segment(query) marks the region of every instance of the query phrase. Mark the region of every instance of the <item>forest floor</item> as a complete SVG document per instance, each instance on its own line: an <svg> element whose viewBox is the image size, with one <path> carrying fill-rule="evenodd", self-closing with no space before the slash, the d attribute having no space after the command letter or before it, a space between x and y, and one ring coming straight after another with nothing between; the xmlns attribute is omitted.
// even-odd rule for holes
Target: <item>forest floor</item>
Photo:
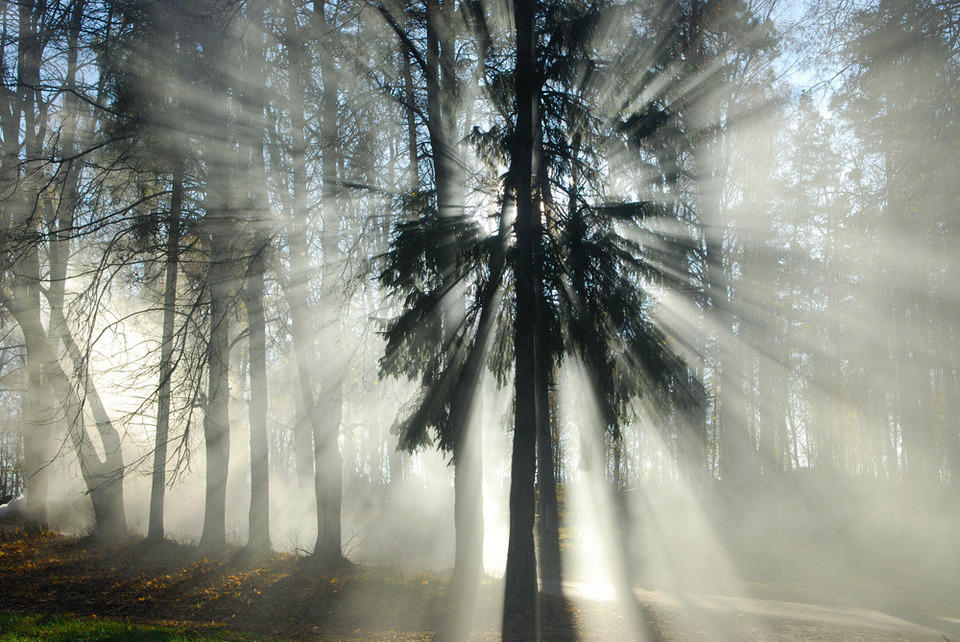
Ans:
<svg viewBox="0 0 960 642"><path fill-rule="evenodd" d="M336 570L319 568L306 558L278 553L255 561L239 550L204 556L195 547L167 542L154 546L138 539L118 546L103 546L89 539L0 528L0 640L32 638L5 635L6 622L29 614L32 626L61 621L63 616L173 628L180 637L126 634L141 639L179 639L195 637L219 639L430 640L439 623L445 589L444 579L433 574L346 564ZM550 640L592 639L625 640L638 637L630 627L641 621L649 640L960 640L960 618L872 609L845 604L826 594L808 599L789 587L751 586L749 596L695 595L680 599L659 591L636 588L635 619L618 607L616 601L571 582L566 600L544 598L542 605L543 638ZM477 640L497 640L502 583L490 579L481 586ZM121 639L108 633L91 639Z"/></svg>

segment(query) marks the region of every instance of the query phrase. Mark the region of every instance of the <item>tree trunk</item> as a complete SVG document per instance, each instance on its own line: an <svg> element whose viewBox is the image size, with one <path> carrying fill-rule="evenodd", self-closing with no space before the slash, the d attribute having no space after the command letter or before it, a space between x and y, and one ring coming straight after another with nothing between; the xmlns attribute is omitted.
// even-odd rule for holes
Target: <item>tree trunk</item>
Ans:
<svg viewBox="0 0 960 642"><path fill-rule="evenodd" d="M535 238L537 222L532 200L532 154L537 117L536 48L533 3L516 2L514 6L517 51L516 68L516 124L511 147L511 172L516 190L515 304L514 339L515 361L515 421L511 463L510 522L505 582L505 595L502 630L504 640L535 640L538 636L537 605L537 569L534 539L537 404L535 351L536 341L536 302Z"/></svg>
<svg viewBox="0 0 960 642"><path fill-rule="evenodd" d="M71 383L63 372L54 353L44 366L44 373L52 382L58 398L66 401L65 406L75 409L75 415L69 418L68 429L73 432L82 472L92 499L96 521L96 535L107 542L119 542L127 537L123 487L124 468L120 435L110 419L94 384L84 367L86 363L63 318L51 319L51 325L61 328L61 338L74 365L76 378L83 382L84 398L80 399ZM83 403L87 404L94 419L104 452L104 460L100 460L93 448L85 429L81 410Z"/></svg>
<svg viewBox="0 0 960 642"><path fill-rule="evenodd" d="M543 592L550 595L561 596L563 592L562 587L562 562L559 545L559 513L555 471L554 442L550 409L550 393L545 372L541 369L538 373L538 400L537 449L538 511L537 533L539 542L538 555L540 585ZM541 360L539 352L536 359Z"/></svg>
<svg viewBox="0 0 960 642"><path fill-rule="evenodd" d="M483 569L483 540L484 536L482 490L482 423L473 420L484 359L499 304L497 297L505 265L504 247L507 234L506 213L512 200L512 189L508 186L505 194L497 245L491 255L490 274L479 297L481 306L475 337L464 360L451 402L450 427L455 433L453 452L455 469L455 522L456 544L454 573L448 590L451 621L438 635L441 639L459 640L469 638L479 581Z"/></svg>
<svg viewBox="0 0 960 642"><path fill-rule="evenodd" d="M408 175L410 193L415 194L419 191L419 154L417 141L416 120L416 108L411 69L410 54L406 47L402 47L401 55L402 55L401 73L404 85L405 116L407 129Z"/></svg>
<svg viewBox="0 0 960 642"><path fill-rule="evenodd" d="M39 527L47 527L47 503L49 479L51 420L45 400L49 398L49 390L44 381L40 362L31 346L38 340L45 341L43 337L27 337L25 342L27 346L26 366L27 372L27 410L23 436L24 460L23 475L25 479L25 486L27 506L26 511L28 522Z"/></svg>
<svg viewBox="0 0 960 642"><path fill-rule="evenodd" d="M40 83L39 69L44 47L37 33L37 19L35 2L30 0L18 3L17 92L8 94L13 118L4 118L2 124L4 135L3 179L7 190L16 189L2 211L4 229L10 226L12 236L22 248L10 270L13 280L10 304L32 315L36 309L36 325L26 326L18 320L26 346L27 415L24 424L24 470L28 521L43 528L47 524L48 456L52 414L49 402L50 395L42 371L43 360L37 355L47 340L39 319L39 261L37 253L37 214L28 195L36 190L35 180L31 178L30 167L21 167L20 122L25 125L23 145L27 162L38 158L41 144L36 135L35 89Z"/></svg>
<svg viewBox="0 0 960 642"><path fill-rule="evenodd" d="M183 194L183 164L178 159L175 163L172 193L167 228L166 269L162 328L157 421L153 462L153 471L147 540L153 542L162 541L164 534L163 513L166 482L167 448L169 437L169 423L171 388L171 379L173 371L173 335L175 315L181 213Z"/></svg>
<svg viewBox="0 0 960 642"><path fill-rule="evenodd" d="M537 482L538 486L537 521L538 555L540 586L544 593L562 597L562 563L559 546L559 515L555 471L554 437L552 427L551 388L553 384L553 359L551 352L549 329L544 317L545 301L543 270L544 250L542 243L538 243L535 251L537 275L537 296L538 304L536 318L537 327L536 335L537 453ZM543 147L538 133L537 157L535 161L539 196L538 206L542 204L547 211L553 206L552 196Z"/></svg>
<svg viewBox="0 0 960 642"><path fill-rule="evenodd" d="M245 77L252 79L241 95L243 103L247 106L245 124L246 134L242 137L241 156L251 172L247 196L249 209L247 245L251 254L247 268L247 280L244 294L248 328L250 400L249 407L251 495L249 513L248 551L256 556L270 552L269 489L269 444L267 424L268 398L266 356L266 322L264 308L264 284L266 257L272 238L272 230L269 223L268 188L264 156L264 113L266 100L264 36L262 30L265 23L265 2L253 2L247 6L249 24L257 26L246 34Z"/></svg>
<svg viewBox="0 0 960 642"><path fill-rule="evenodd" d="M482 492L482 444L481 427L472 423L468 417L460 429L464 431L462 442L454 451L455 533L455 556L454 571L448 592L453 626L449 635L440 638L454 640L468 638L472 623L478 585L483 569L483 540L484 534ZM474 389L465 393L473 397ZM466 402L472 408L473 402Z"/></svg>
<svg viewBox="0 0 960 642"><path fill-rule="evenodd" d="M287 44L287 55L291 61L289 76L289 106L293 144L291 150L293 170L293 207L291 224L287 236L290 258L289 304L291 319L293 344L298 380L298 388L304 415L294 423L294 444L299 496L305 498L312 494L315 482L314 441L318 412L316 405L312 370L316 362L313 344L312 312L308 304L309 283L312 270L310 263L307 232L308 222L307 202L306 139L303 101L306 79L303 63L306 53L301 41L293 3L288 1L284 5L284 28Z"/></svg>
<svg viewBox="0 0 960 642"><path fill-rule="evenodd" d="M263 301L264 281L264 248L260 248L251 259L246 292L246 303L249 332L250 374L250 408L251 501L249 515L249 537L248 548L256 554L270 551L269 522L269 491L267 409L268 398L266 360L265 321Z"/></svg>
<svg viewBox="0 0 960 642"><path fill-rule="evenodd" d="M320 54L320 71L323 84L321 100L322 191L323 225L321 244L323 255L320 332L322 343L328 352L327 365L321 372L321 396L319 421L314 423L315 480L318 528L314 557L322 563L334 563L342 560L342 540L341 511L343 480L343 463L338 443L342 412L342 384L346 373L348 356L343 345L340 318L345 306L338 281L341 277L342 265L338 244L341 219L338 201L338 159L339 149L337 128L339 76L331 53L327 50ZM314 16L319 37L329 38L324 0L314 0Z"/></svg>
<svg viewBox="0 0 960 642"><path fill-rule="evenodd" d="M127 536L124 505L124 496L122 482L122 469L116 470L108 463L106 467L107 471L98 475L99 479L90 494L94 511L97 538L110 543L122 542Z"/></svg>
<svg viewBox="0 0 960 642"><path fill-rule="evenodd" d="M947 407L947 452L949 460L951 485L956 495L960 496L960 368L957 364L958 358L954 353L950 369L948 369L945 383L948 402ZM954 337L952 345L957 346L957 334L955 329L952 333ZM956 347L952 350L956 353Z"/></svg>
<svg viewBox="0 0 960 642"><path fill-rule="evenodd" d="M460 115L459 82L456 67L456 44L454 36L454 8L451 0L428 0L427 5L427 125L433 154L439 224L449 235L439 253L444 278L448 280L450 305L445 308L443 323L446 341L461 329L466 313L466 294L464 285L455 274L456 225L465 214L465 168L460 147L459 122ZM455 433L453 452L455 495L455 562L453 576L448 594L452 627L442 632L444 639L460 639L469 635L478 585L483 566L482 438L480 426L472 425L475 392L480 380L481 363L493 310L483 309L476 336L463 365L457 392L451 400L449 429ZM492 291L483 295L491 306ZM410 139L412 155L415 138ZM494 264L493 271L503 269Z"/></svg>
<svg viewBox="0 0 960 642"><path fill-rule="evenodd" d="M68 437L77 453L83 477L94 504L97 536L110 541L118 541L126 537L122 482L124 471L120 437L106 413L95 387L84 369L85 362L61 315L51 319L51 326L60 329L62 340L74 365L77 378L83 382L83 399L63 369L53 348L54 343L45 337L41 323L39 307L0 290L0 304L12 314L25 335L32 341L27 351L41 368L42 376L49 384L53 392L52 396L62 411ZM101 461L85 428L82 409L86 401L97 425L105 456Z"/></svg>
<svg viewBox="0 0 960 642"><path fill-rule="evenodd" d="M206 479L203 529L199 547L205 550L218 550L225 547L225 508L229 458L229 361L230 355L229 332L229 295L230 267L227 242L223 236L226 230L218 229L211 234L211 262L209 268L210 309L209 320L209 340L207 349L208 387L206 411L204 415L204 438L206 453ZM215 210L212 214L215 219L223 214Z"/></svg>

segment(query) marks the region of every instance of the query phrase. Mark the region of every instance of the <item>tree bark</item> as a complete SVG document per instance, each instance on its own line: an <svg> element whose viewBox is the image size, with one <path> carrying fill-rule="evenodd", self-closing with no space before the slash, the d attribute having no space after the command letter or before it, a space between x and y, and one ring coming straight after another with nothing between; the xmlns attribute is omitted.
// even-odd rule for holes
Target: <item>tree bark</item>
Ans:
<svg viewBox="0 0 960 642"><path fill-rule="evenodd" d="M269 488L268 387L266 361L266 322L264 308L264 284L267 254L272 240L272 230L269 223L268 188L264 155L265 106L266 101L264 37L262 31L265 25L265 2L259 1L248 4L248 22L256 27L247 33L244 77L250 80L240 96L246 108L244 121L245 131L241 139L241 161L246 163L250 176L248 192L247 246L250 252L244 292L245 307L247 312L250 398L249 406L251 494L248 521L249 527L247 549L254 557L270 552Z"/></svg>
<svg viewBox="0 0 960 642"><path fill-rule="evenodd" d="M169 423L171 392L171 381L173 370L173 335L175 314L180 233L180 222L183 194L184 171L182 162L178 159L175 163L170 209L167 224L166 270L162 327L157 421L153 462L153 471L147 540L153 542L161 541L164 536L163 514L166 483L167 448L169 437Z"/></svg>
<svg viewBox="0 0 960 642"><path fill-rule="evenodd" d="M316 362L313 341L312 312L308 303L309 282L312 271L310 263L307 232L308 224L307 199L306 144L306 127L303 102L307 76L303 64L305 54L293 4L289 1L284 4L284 26L287 54L291 62L289 76L289 106L293 144L291 150L293 170L293 196L292 219L287 236L290 258L290 283L288 291L293 343L298 381L298 389L304 414L294 423L294 444L299 496L306 497L315 491L314 434L317 430L318 412L315 396L312 370Z"/></svg>
<svg viewBox="0 0 960 642"><path fill-rule="evenodd" d="M48 459L49 441L54 414L50 405L48 383L44 379L39 351L46 347L47 337L39 321L40 280L36 212L28 196L38 188L28 172L22 172L20 157L20 123L25 124L23 142L27 163L39 157L41 141L37 141L36 128L37 121L35 93L40 81L40 63L43 53L43 43L37 33L36 3L31 0L18 3L17 88L11 111L15 117L3 120L4 142L4 166L3 177L9 188L17 190L4 209L4 222L9 224L20 248L11 268L13 280L10 304L30 313L36 308L37 324L26 326L19 322L26 347L27 415L24 424L24 475L26 484L27 514L29 521L43 528L47 523Z"/></svg>
<svg viewBox="0 0 960 642"><path fill-rule="evenodd" d="M341 513L343 478L343 463L339 446L339 434L342 417L342 384L346 373L348 356L344 347L339 321L345 306L340 283L342 264L339 247L339 232L341 217L338 201L338 170L339 150L337 126L339 83L339 72L336 68L330 47L320 52L320 72L323 84L321 100L322 191L323 225L321 244L323 259L321 293L320 338L328 354L327 367L321 370L321 396L318 420L314 424L315 483L318 530L313 556L322 563L336 563L342 559L342 536ZM325 14L325 0L314 0L314 17L318 36L329 42L330 36Z"/></svg>
<svg viewBox="0 0 960 642"><path fill-rule="evenodd" d="M110 542L121 541L127 537L123 487L124 467L120 435L108 415L97 390L86 369L89 355L83 355L73 338L63 317L51 319L51 326L60 328L60 337L74 366L75 378L83 384L84 396L82 400L62 370L55 354L51 352L48 358L44 357L44 373L50 380L59 399L65 400L65 407L73 409L73 416L68 417L68 429L71 433L80 459L81 471L88 487L95 512L96 536ZM85 428L81 409L86 402L94 419L104 452L104 459L100 460L93 447Z"/></svg>
<svg viewBox="0 0 960 642"><path fill-rule="evenodd" d="M548 368L549 364L543 364L542 350L537 353L538 362L537 391L538 398L537 449L538 511L537 532L539 546L538 550L539 574L541 590L546 594L558 596L562 595L562 562L559 545L559 519L558 500L555 473L554 439L552 427Z"/></svg>
<svg viewBox="0 0 960 642"><path fill-rule="evenodd" d="M55 343L46 338L41 324L39 307L0 290L0 305L9 310L26 336L32 338L28 349L44 379L50 386L61 410L69 439L77 453L82 475L92 499L95 515L95 534L106 541L119 541L126 537L122 481L124 471L120 436L107 415L96 388L85 370L85 361L61 314L51 320L51 326L59 328L62 340L73 363L77 379L83 382L83 399L62 367L54 348ZM105 455L103 461L99 458L85 427L82 410L85 401L88 405L96 423Z"/></svg>
<svg viewBox="0 0 960 642"><path fill-rule="evenodd" d="M549 329L544 316L545 302L543 263L545 259L543 243L538 243L535 251L537 275L537 310L536 383L537 405L537 483L539 491L537 497L537 532L540 587L543 592L555 596L562 596L562 563L559 546L559 514L555 470L554 437L552 427L551 388L553 384L553 362L551 351ZM538 139L536 165L539 202L546 211L553 206L553 201L542 143Z"/></svg>
<svg viewBox="0 0 960 642"><path fill-rule="evenodd" d="M211 255L208 273L209 287L209 336L207 350L208 387L206 411L204 415L204 440L206 452L206 477L203 531L200 542L201 549L216 550L225 547L225 506L229 459L229 364L230 354L229 331L229 292L230 268L227 241L223 236L226 230L218 229L211 234ZM221 217L224 213L213 213L208 210L208 217Z"/></svg>
<svg viewBox="0 0 960 642"><path fill-rule="evenodd" d="M208 152L206 231L209 245L209 259L207 275L209 299L207 358L207 397L203 423L204 429L206 472L204 522L200 543L201 549L218 550L225 547L225 507L229 460L229 367L230 361L229 318L232 283L232 258L230 252L230 240L232 232L229 168L225 146L213 139Z"/></svg>
<svg viewBox="0 0 960 642"><path fill-rule="evenodd" d="M510 522L505 582L505 595L502 630L504 640L533 640L538 638L537 604L537 569L534 539L537 404L536 385L536 300L535 239L537 220L532 201L532 154L537 117L536 46L533 3L517 2L514 6L517 53L515 74L516 84L516 122L511 148L511 172L516 189L515 306L514 337L515 363L515 420L511 463Z"/></svg>
<svg viewBox="0 0 960 642"><path fill-rule="evenodd" d="M480 311L475 335L462 365L451 402L450 424L455 433L453 452L455 469L455 526L456 546L454 571L449 590L450 623L437 634L440 639L461 640L469 637L472 623L479 580L483 570L483 541L484 535L482 489L483 471L481 423L472 421L480 385L483 363L499 304L498 295L505 266L506 214L513 199L512 187L508 184L506 188L498 233L498 242L491 256L490 274L480 293Z"/></svg>
<svg viewBox="0 0 960 642"><path fill-rule="evenodd" d="M259 248L251 258L246 291L246 304L249 333L250 373L250 407L251 501L249 515L249 537L248 548L256 554L270 551L269 522L269 485L267 415L268 393L267 388L265 322L263 301L264 291L264 248Z"/></svg>

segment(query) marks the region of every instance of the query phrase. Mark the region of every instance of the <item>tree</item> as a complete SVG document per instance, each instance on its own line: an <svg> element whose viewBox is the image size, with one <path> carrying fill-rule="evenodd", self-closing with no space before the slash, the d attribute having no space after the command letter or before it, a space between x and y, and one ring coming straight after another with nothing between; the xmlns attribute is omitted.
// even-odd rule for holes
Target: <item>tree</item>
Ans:
<svg viewBox="0 0 960 642"><path fill-rule="evenodd" d="M73 1L60 12L48 11L45 4L29 2L18 6L18 52L17 91L5 95L14 124L4 127L4 176L16 180L2 223L8 234L4 250L12 288L0 290L0 301L15 319L25 339L29 396L27 448L29 509L37 523L45 524L47 446L52 426L62 426L76 455L93 504L97 536L116 541L126 537L122 482L124 470L120 433L103 403L89 369L89 347L77 343L67 312L66 288L72 237L81 224L80 182L84 173L84 158L95 146L91 141L102 113L82 114L84 92L79 71L79 54L87 3ZM65 41L64 82L52 93L43 82L44 49L61 37ZM51 107L59 101L61 121L55 143L45 152ZM98 455L86 426L85 410L93 417L104 454ZM50 311L46 329L42 322L41 293ZM61 345L73 369L69 375L60 360ZM18 141L21 116L25 125L23 142ZM48 262L49 270L41 274L41 260ZM48 192L49 187L59 183L61 190ZM89 290L100 288L96 281Z"/></svg>
<svg viewBox="0 0 960 642"><path fill-rule="evenodd" d="M460 125L470 88L458 70L467 62L457 57L458 33L470 27L468 20L460 20L451 0L428 0L424 3L426 46L423 51L415 46L409 7L401 16L387 6L379 6L380 13L399 36L404 58L403 74L405 107L413 175L416 180L416 103L414 98L410 60L416 60L425 84L425 124L430 145L434 184L432 199L412 198L410 205L421 209L420 216L434 218L424 222L435 228L435 247L428 250L441 284L443 303L436 329L440 334L433 340L440 343L459 334L467 321L465 282L457 265L457 247L467 213L465 198L467 175ZM479 353L484 351L485 335L478 334L478 346L462 348L467 355L454 355L448 364L435 363L448 371L442 375L426 370L425 379L434 379L441 375L455 381L450 397L437 407L437 415L426 418L428 425L434 425L440 436L440 447L450 452L454 468L456 545L454 571L449 592L454 629L443 634L457 640L467 634L483 563L482 462L482 437L477 427L471 425L475 389L480 377ZM403 425L401 441L409 447L423 446L427 426L414 421ZM400 284L387 278L382 282L396 289Z"/></svg>
<svg viewBox="0 0 960 642"><path fill-rule="evenodd" d="M441 446L450 436L445 419L449 400L471 390L458 387L471 380L473 371L465 366L486 344L486 318L493 306L503 305L497 290L512 291L495 332L494 361L502 380L512 366L515 407L510 510L511 518L503 628L505 639L531 639L536 636L537 566L534 539L537 436L540 432L545 471L550 452L548 392L554 362L567 352L586 355L609 426L614 429L630 398L655 383L682 396L687 372L681 362L663 350L664 340L646 320L642 277L666 273L665 256L633 260L626 258L643 249L617 235L617 224L635 224L661 210L649 203L604 203L600 193L588 193L580 183L564 183L583 163L572 155L557 119L575 104L589 111L589 100L546 103L547 81L551 95L563 93L565 79L576 74L571 61L588 46L594 28L602 22L600 9L569 16L560 5L543 7L518 3L514 8L514 69L508 74L496 68L489 97L510 120L486 133L475 130L472 137L481 153L509 160L496 235L485 235L466 219L456 236L448 236L426 215L398 226L381 282L397 291L407 293L405 311L389 326L385 368L389 371L424 371L424 395L402 426L405 437L423 441L430 425L438 426ZM448 340L437 341L438 310L451 282L436 271L430 249L452 237L458 243L454 275L476 282L473 300L461 329ZM616 352L624 348L636 360L629 367L642 366L642 375L628 377L622 386L613 374ZM570 216L557 214L548 185L555 179L573 194ZM659 132L657 124L643 132L639 126L631 134L639 141ZM511 225L507 217L515 207L512 244L503 251ZM479 29L480 51L490 46L490 33ZM547 37L534 28L539 16L546 16ZM549 42L545 54L537 43L541 38ZM552 112L547 121L542 117L545 103ZM588 167L579 176L596 171ZM533 160L539 151L544 161Z"/></svg>
<svg viewBox="0 0 960 642"><path fill-rule="evenodd" d="M321 294L322 306L319 321L319 333L330 356L330 366L321 371L321 400L318 406L319 420L314 426L314 438L318 516L318 534L314 554L322 561L329 563L342 561L341 505L342 501L342 461L338 443L342 412L342 385L348 364L339 327L339 313L343 308L344 302L338 282L342 268L339 246L341 213L338 201L339 194L338 163L340 152L338 141L338 104L341 72L336 66L332 48L324 48L320 53L320 70L323 83L321 102L320 140L322 152L322 189L323 229L321 235L321 249L323 256ZM325 14L327 3L317 0L314 5L313 17L318 35L333 35Z"/></svg>
<svg viewBox="0 0 960 642"><path fill-rule="evenodd" d="M208 388L203 423L206 471L206 481L203 530L200 541L201 549L220 550L226 543L225 520L230 434L229 399L229 371L230 355L229 326L232 303L235 293L233 216L240 207L236 188L237 172L234 143L228 127L232 122L228 81L234 77L232 70L237 58L237 26L233 20L219 21L220 0L211 0L200 15L205 27L200 33L197 42L204 54L201 60L206 77L209 113L202 115L209 121L202 134L203 160L206 172L205 216L202 229L208 254L207 275L209 339L206 348Z"/></svg>
<svg viewBox="0 0 960 642"><path fill-rule="evenodd" d="M949 215L956 192L954 182L943 173L956 162L954 115L957 43L955 11L946 3L883 0L846 6L848 21L831 32L841 45L831 62L842 67L840 87L831 104L844 115L842 121L862 146L862 160L851 177L855 180L854 219L864 239L870 240L870 268L862 270L873 293L882 293L882 303L857 297L857 317L884 319L886 345L862 356L869 399L860 402L880 408L874 419L884 434L880 438L893 475L916 482L940 477L943 461L949 458L951 471L957 469L957 426L954 412L946 423L937 419L938 398L949 397L956 388L956 352L953 348L954 324L942 320L957 316L948 314L952 268L944 253L957 232ZM925 249L904 255L900 249L905 245Z"/></svg>
<svg viewBox="0 0 960 642"><path fill-rule="evenodd" d="M265 24L265 3L259 2L248 6L248 25L253 28L245 33L246 77L257 79L244 88L243 99L246 133L240 147L241 164L248 164L252 178L248 201L250 217L247 246L249 254L244 297L249 332L250 374L250 420L251 500L250 504L248 549L255 555L270 552L268 418L268 399L266 332L266 321L264 309L264 286L267 258L273 240L269 220L268 189L264 155L264 114L266 99L264 36L259 31Z"/></svg>

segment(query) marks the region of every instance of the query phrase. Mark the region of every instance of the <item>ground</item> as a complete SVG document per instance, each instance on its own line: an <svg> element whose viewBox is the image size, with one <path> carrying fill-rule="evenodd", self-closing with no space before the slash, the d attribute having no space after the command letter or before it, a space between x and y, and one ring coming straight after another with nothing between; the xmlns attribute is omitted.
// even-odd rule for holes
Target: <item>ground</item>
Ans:
<svg viewBox="0 0 960 642"><path fill-rule="evenodd" d="M88 539L69 538L54 533L0 529L0 639L34 639L42 634L51 639L256 639L430 640L436 630L445 588L443 577L408 570L375 568L349 564L335 569L317 567L306 558L277 553L265 559L251 559L238 549L204 557L195 547L165 542L157 546L135 539L122 545L105 546ZM631 623L642 622L648 639L677 640L769 639L774 640L960 640L960 619L929 614L901 613L830 603L832 597L803 595L790 587L748 586L748 596L696 595L680 599L659 591L635 588L637 620L597 588L571 582L567 587L568 600L543 598L544 639L631 639ZM475 640L497 640L500 584L488 579L481 588L481 611Z"/></svg>

